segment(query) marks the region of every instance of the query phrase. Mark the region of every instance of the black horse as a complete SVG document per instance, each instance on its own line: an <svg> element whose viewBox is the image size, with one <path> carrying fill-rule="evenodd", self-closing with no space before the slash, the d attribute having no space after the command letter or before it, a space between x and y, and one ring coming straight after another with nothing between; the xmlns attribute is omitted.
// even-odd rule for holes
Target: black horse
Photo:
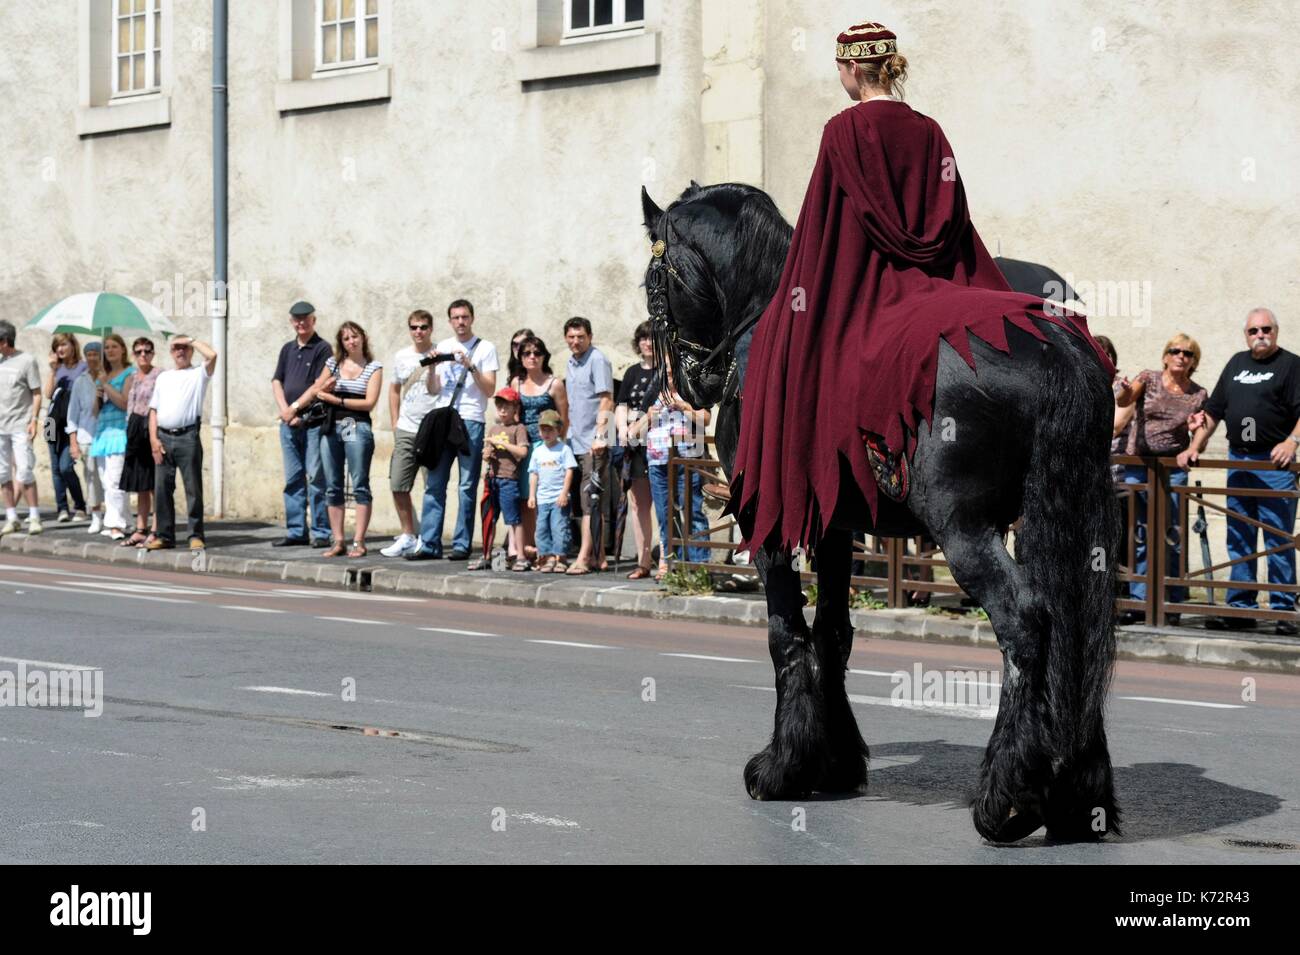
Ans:
<svg viewBox="0 0 1300 955"><path fill-rule="evenodd" d="M933 421L959 421L956 441L922 426L911 463L911 488L904 505L880 495L875 522L847 467L829 530L814 544L818 585L814 624L805 623L801 585L789 552L758 546L752 556L765 585L777 696L774 733L768 746L750 759L743 774L753 799L792 799L813 792L853 792L866 787L868 752L846 696L845 672L853 635L848 608L853 533L903 537L926 533L941 546L955 580L987 611L1004 657L1004 679L997 716L972 803L974 827L991 842L1015 841L1045 825L1052 840L1092 840L1119 829L1103 710L1116 654L1112 612L1119 521L1108 466L1113 404L1108 378L1088 343L1048 323L1040 323L1046 343L1009 326L1010 355L971 337L979 377L946 342L941 343ZM792 232L767 194L751 186L728 183L702 187L694 183L664 212L642 189L643 220L655 247L645 281L658 347L682 396L698 407L719 406L715 436L720 459L731 476L744 402L740 393L754 325L778 287ZM1014 558L1005 545L1006 529L1020 518Z"/></svg>

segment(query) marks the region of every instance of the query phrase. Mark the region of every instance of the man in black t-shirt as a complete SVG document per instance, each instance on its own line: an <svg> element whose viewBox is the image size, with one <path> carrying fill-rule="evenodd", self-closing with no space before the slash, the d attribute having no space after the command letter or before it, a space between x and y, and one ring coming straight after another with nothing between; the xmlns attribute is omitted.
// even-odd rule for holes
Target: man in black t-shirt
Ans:
<svg viewBox="0 0 1300 955"><path fill-rule="evenodd" d="M1247 315L1244 327L1248 349L1233 356L1224 369L1202 415L1193 415L1188 423L1200 423L1187 450L1178 455L1179 466L1193 465L1220 421L1225 423L1231 460L1272 461L1275 470L1229 470L1227 486L1294 491L1297 477L1290 469L1300 445L1300 357L1278 347L1278 321L1270 309L1256 308ZM1240 515L1279 529L1285 535L1264 533L1265 550L1286 545L1295 528L1296 500L1292 498L1252 497L1228 497L1227 508ZM1230 558L1237 560L1257 551L1258 526L1230 516L1227 521L1227 546ZM1268 582L1293 586L1296 581L1295 549L1289 548L1268 555ZM1231 580L1255 582L1256 562L1253 558L1232 564ZM1258 604L1255 590L1229 590L1228 602L1231 607L1254 608ZM1209 629L1253 629L1255 620L1214 618L1206 622ZM1295 593L1270 592L1270 604L1273 610L1295 611ZM1297 625L1288 619L1275 625L1279 635L1296 635Z"/></svg>

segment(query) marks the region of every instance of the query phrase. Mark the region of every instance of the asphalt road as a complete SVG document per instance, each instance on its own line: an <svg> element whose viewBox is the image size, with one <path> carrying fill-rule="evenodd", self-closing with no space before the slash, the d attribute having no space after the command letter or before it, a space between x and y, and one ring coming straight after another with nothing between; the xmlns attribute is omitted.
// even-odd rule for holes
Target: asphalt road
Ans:
<svg viewBox="0 0 1300 955"><path fill-rule="evenodd" d="M1300 861L1295 742L1300 726L1300 677L1168 665L1121 663L1112 692L1110 735L1126 836L1089 846L1045 844L1041 832L1013 848L988 846L975 834L965 805L992 722L978 704L891 706L896 672L999 669L996 653L962 646L858 640L848 686L873 757L868 795L790 803L753 803L742 789L741 768L770 732L774 695L762 629L377 595L63 561L0 561L0 671L49 664L102 669L105 703L99 719L66 709L0 706L0 862L156 863L555 862L1293 863Z"/></svg>

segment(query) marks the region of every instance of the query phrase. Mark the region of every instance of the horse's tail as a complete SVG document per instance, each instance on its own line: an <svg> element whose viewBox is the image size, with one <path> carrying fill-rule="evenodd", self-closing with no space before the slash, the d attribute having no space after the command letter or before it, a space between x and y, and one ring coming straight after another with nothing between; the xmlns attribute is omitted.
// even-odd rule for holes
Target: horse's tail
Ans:
<svg viewBox="0 0 1300 955"><path fill-rule="evenodd" d="M1054 748L1053 777L1047 792L1045 821L1053 835L1085 838L1119 830L1104 723L1104 710L1115 658L1114 589L1119 542L1118 506L1109 469L1109 450L1113 424L1113 397L1107 378L1089 347L1076 341L1045 350L1049 359L1039 392L1029 471L1025 483L1022 527L1017 534L1018 557L1033 581L1038 594L1047 595L1043 624L1046 628L1044 672L1047 726Z"/></svg>

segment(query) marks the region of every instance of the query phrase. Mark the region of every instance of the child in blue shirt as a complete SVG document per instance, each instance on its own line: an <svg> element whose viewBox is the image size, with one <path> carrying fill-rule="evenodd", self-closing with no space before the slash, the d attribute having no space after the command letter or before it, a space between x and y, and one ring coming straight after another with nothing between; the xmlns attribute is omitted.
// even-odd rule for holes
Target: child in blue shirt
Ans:
<svg viewBox="0 0 1300 955"><path fill-rule="evenodd" d="M530 487L528 506L537 512L536 538L540 573L564 572L567 568L562 560L568 548L569 518L569 500L578 464L570 447L558 438L561 419L556 410L543 411L538 421L541 444L534 448L528 467Z"/></svg>

